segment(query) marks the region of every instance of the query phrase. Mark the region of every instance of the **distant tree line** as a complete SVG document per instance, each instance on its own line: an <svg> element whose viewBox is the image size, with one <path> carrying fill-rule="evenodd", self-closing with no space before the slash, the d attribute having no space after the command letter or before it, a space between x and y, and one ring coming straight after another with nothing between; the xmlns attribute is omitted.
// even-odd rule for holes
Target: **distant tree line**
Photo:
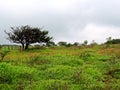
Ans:
<svg viewBox="0 0 120 90"><path fill-rule="evenodd" d="M85 46L89 43L88 42L86 39L81 45L79 42L75 42L72 44L73 43L68 43L64 41L61 41L56 44L59 46L68 46L66 47L73 46Z"/></svg>
<svg viewBox="0 0 120 90"><path fill-rule="evenodd" d="M109 39L106 43L105 41L105 44L120 44L120 39L112 39L110 41Z"/></svg>
<svg viewBox="0 0 120 90"><path fill-rule="evenodd" d="M43 29L36 27L32 27L27 25L25 26L11 27L10 30L11 28L10 32L5 31L5 32L8 36L8 38L7 39L14 43L22 44L21 45L23 50L29 49L27 48L32 44L38 43L40 44L44 43L43 46L45 43L45 46L64 46L68 47L73 46L87 46L88 44L88 41L86 40L82 43L81 44L78 42L70 43L64 42L66 41L61 41L56 44L54 44L56 43L52 41L53 38L48 35L49 33L49 32L45 30L41 30ZM113 39L110 37L108 37L106 42L103 44L120 44L120 39ZM98 45L94 40L93 40L91 44L88 45ZM41 45L36 45L36 47L38 47Z"/></svg>

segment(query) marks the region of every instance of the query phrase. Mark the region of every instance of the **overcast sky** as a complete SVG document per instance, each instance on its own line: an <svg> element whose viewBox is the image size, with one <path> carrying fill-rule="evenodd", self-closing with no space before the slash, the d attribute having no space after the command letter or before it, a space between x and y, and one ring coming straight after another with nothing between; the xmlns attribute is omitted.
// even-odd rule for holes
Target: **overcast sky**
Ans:
<svg viewBox="0 0 120 90"><path fill-rule="evenodd" d="M70 43L76 42L80 42L81 44L84 40L88 40L90 43L93 39L94 40L99 43L105 42L107 37L118 38L120 38L120 0L0 0L0 43L9 43L6 39L6 37L4 31L5 30L9 31L11 26L15 26L28 25L35 27L43 27L43 29L45 29L49 31L49 35L53 36L55 42L63 41L72 42Z"/></svg>

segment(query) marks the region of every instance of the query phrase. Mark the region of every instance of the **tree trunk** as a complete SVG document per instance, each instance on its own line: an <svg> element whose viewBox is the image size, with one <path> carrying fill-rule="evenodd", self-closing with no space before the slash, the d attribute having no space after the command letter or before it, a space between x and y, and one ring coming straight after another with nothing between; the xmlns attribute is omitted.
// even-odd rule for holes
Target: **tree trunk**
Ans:
<svg viewBox="0 0 120 90"><path fill-rule="evenodd" d="M29 44L26 44L25 49L25 50L28 49Z"/></svg>
<svg viewBox="0 0 120 90"><path fill-rule="evenodd" d="M23 43L22 44L22 49L24 50L25 47Z"/></svg>

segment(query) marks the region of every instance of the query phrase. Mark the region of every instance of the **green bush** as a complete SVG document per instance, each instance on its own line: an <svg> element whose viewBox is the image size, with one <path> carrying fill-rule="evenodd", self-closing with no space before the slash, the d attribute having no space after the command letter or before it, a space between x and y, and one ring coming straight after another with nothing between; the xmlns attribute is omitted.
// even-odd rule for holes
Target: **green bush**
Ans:
<svg viewBox="0 0 120 90"><path fill-rule="evenodd" d="M84 61L79 58L80 57L75 57L70 55L66 55L64 56L54 56L50 57L50 60L52 64L57 65L62 65L74 67L81 66L83 65Z"/></svg>
<svg viewBox="0 0 120 90"><path fill-rule="evenodd" d="M78 86L80 86L82 90L102 90L104 87L104 81L103 83L104 79L104 78L101 72L96 68L92 66L84 66L86 67L82 67L76 70L73 75L73 83L78 84L80 85Z"/></svg>
<svg viewBox="0 0 120 90"><path fill-rule="evenodd" d="M15 88L13 88L8 84L0 84L0 90L13 90Z"/></svg>
<svg viewBox="0 0 120 90"><path fill-rule="evenodd" d="M63 60L62 65L68 65L73 67L82 66L84 63L84 61L78 58L72 58L68 57L67 60Z"/></svg>
<svg viewBox="0 0 120 90"><path fill-rule="evenodd" d="M30 82L31 83L36 80L38 79L39 72L35 69L33 68L24 67L18 66L14 66L10 64L4 63L0 63L0 84L7 84L12 85L17 84L20 80L25 82L26 81Z"/></svg>
<svg viewBox="0 0 120 90"><path fill-rule="evenodd" d="M4 57L11 51L6 50L2 50L1 52L0 50L0 54L1 60L4 60Z"/></svg>
<svg viewBox="0 0 120 90"><path fill-rule="evenodd" d="M120 79L114 79L110 82L112 83L109 83L109 88L112 90L120 90Z"/></svg>
<svg viewBox="0 0 120 90"><path fill-rule="evenodd" d="M12 83L14 79L15 80L16 79L18 72L17 73L15 69L12 65L5 63L0 63L0 82L1 84L6 83Z"/></svg>
<svg viewBox="0 0 120 90"><path fill-rule="evenodd" d="M48 79L60 79L67 80L71 79L74 69L75 68L73 68L69 66L58 65L54 66L50 68L49 67L46 71L45 69L43 76L47 78Z"/></svg>
<svg viewBox="0 0 120 90"><path fill-rule="evenodd" d="M88 60L92 57L94 57L94 55L92 51L84 51L80 53L79 57L84 60Z"/></svg>
<svg viewBox="0 0 120 90"><path fill-rule="evenodd" d="M31 66L38 65L49 64L51 62L47 59L42 57L36 56L32 57L28 60L30 61L25 62Z"/></svg>

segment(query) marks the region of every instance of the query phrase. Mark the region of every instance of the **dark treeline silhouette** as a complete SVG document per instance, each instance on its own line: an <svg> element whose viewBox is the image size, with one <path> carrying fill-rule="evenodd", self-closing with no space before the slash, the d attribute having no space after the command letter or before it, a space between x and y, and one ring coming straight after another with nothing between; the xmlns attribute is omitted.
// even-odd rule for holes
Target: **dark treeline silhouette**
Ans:
<svg viewBox="0 0 120 90"><path fill-rule="evenodd" d="M105 41L105 44L120 44L120 39L112 39L110 41L109 39L106 43Z"/></svg>
<svg viewBox="0 0 120 90"><path fill-rule="evenodd" d="M5 30L5 32L8 36L8 40L9 40L15 43L20 43L21 44L23 49L28 49L28 46L33 43L47 43L51 42L52 37L49 37L48 35L48 31L42 30L41 29L36 27L34 28L35 27L31 27L27 25L26 26L12 27L11 28L11 32L6 32Z"/></svg>

